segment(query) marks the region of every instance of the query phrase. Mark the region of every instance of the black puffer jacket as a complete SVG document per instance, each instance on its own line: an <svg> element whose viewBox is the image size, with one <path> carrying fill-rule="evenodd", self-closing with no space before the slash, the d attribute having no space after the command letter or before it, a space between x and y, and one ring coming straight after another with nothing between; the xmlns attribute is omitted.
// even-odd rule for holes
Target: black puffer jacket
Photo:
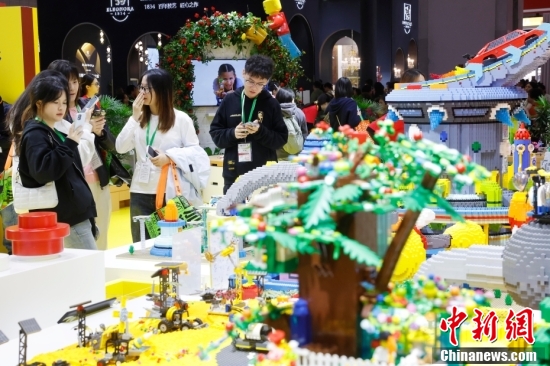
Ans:
<svg viewBox="0 0 550 366"><path fill-rule="evenodd" d="M37 188L55 180L56 189L59 201L57 207L38 211L53 211L57 213L58 221L72 226L89 219L93 223L97 213L92 193L84 177L82 164L78 150L78 144L73 140L66 138L64 142L50 127L35 120L30 120L26 122L22 138L19 162L19 172L23 186L29 188Z"/></svg>

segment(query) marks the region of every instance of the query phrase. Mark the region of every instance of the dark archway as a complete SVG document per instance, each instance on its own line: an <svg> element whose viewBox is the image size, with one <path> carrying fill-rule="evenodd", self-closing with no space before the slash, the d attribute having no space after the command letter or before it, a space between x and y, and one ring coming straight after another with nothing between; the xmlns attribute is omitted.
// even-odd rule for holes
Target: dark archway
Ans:
<svg viewBox="0 0 550 366"><path fill-rule="evenodd" d="M359 55L361 55L361 37L360 33L349 29L347 30L340 30L332 34L326 38L321 47L319 54L319 77L325 82L329 82L333 83L337 80L332 80L333 56L333 49L335 45L341 38L348 37L352 39L359 47Z"/></svg>
<svg viewBox="0 0 550 366"><path fill-rule="evenodd" d="M411 39L408 46L407 67L407 69L417 69L418 67L418 47L416 41L413 39Z"/></svg>
<svg viewBox="0 0 550 366"><path fill-rule="evenodd" d="M395 54L394 63L393 73L393 77L395 80L399 80L406 69L406 64L405 55L402 49L398 48Z"/></svg>
<svg viewBox="0 0 550 366"><path fill-rule="evenodd" d="M311 89L311 82L306 79L315 80L315 52L314 41L310 25L306 18L301 14L296 14L291 18L289 25L292 38L299 49L305 53L301 55L301 64L304 70L304 77L298 80L298 87L301 87L307 90Z"/></svg>
<svg viewBox="0 0 550 366"><path fill-rule="evenodd" d="M168 42L168 36L160 32L149 32L144 34L143 34L133 42L127 56L127 85L132 84L136 85L141 75L148 69L158 67L159 60L162 55L162 46Z"/></svg>
<svg viewBox="0 0 550 366"><path fill-rule="evenodd" d="M113 94L112 50L110 41L108 35L98 26L92 23L81 23L72 28L65 37L62 48L62 58L70 61L74 63L78 69L81 76L87 73L93 74L99 79L101 94Z"/></svg>

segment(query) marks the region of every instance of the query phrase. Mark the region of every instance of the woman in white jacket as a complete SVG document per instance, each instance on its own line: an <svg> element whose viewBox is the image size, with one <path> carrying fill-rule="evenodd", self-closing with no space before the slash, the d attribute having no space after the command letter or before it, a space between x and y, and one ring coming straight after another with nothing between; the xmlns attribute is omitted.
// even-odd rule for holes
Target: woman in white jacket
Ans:
<svg viewBox="0 0 550 366"><path fill-rule="evenodd" d="M156 194L162 168L173 161L176 165L182 192L191 204L199 206L202 202L200 190L206 183L209 173L209 159L205 152L199 145L199 141L191 119L186 113L173 109L173 81L169 73L160 69L152 69L144 73L139 84L140 92L133 104L133 115L119 134L116 141L116 148L119 153L125 153L135 148L137 161L130 189L130 204L132 237L134 242L140 241L140 234L139 223L134 222L132 218L136 216L153 214L156 210ZM166 182L166 197L172 198L176 195L171 171ZM153 157L147 152L149 145L158 155Z"/></svg>

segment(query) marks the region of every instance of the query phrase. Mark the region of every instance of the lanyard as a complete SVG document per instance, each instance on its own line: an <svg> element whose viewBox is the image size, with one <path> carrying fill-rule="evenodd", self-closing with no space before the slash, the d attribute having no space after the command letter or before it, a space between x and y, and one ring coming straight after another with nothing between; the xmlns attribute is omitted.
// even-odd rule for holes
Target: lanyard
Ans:
<svg viewBox="0 0 550 366"><path fill-rule="evenodd" d="M158 130L158 124L157 126L151 137L152 138L149 138L150 128L150 121L147 126L146 133L146 145L148 146L152 146L153 143L157 132Z"/></svg>
<svg viewBox="0 0 550 366"><path fill-rule="evenodd" d="M253 100L251 109L248 120L242 122L252 122L252 118L256 104L257 100L257 98L254 98ZM245 111L244 107L245 103L245 99L246 97L243 91L242 98L242 116L243 120L245 116Z"/></svg>
<svg viewBox="0 0 550 366"><path fill-rule="evenodd" d="M63 142L65 142L66 138L61 132L54 128L53 129L53 130L56 134L61 140ZM43 124L49 128L49 126L41 119L37 117L34 119L36 120Z"/></svg>

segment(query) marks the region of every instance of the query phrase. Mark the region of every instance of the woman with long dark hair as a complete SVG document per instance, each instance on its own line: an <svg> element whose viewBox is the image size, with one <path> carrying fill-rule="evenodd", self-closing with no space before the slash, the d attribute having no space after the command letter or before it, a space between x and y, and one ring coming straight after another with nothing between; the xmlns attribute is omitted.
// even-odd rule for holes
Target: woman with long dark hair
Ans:
<svg viewBox="0 0 550 366"><path fill-rule="evenodd" d="M358 125L361 120L357 104L353 98L352 100L353 92L352 82L347 77L342 77L336 82L335 89L335 97L329 104L326 110L326 114L330 117L330 126L336 131L340 126L347 125L354 128Z"/></svg>
<svg viewBox="0 0 550 366"><path fill-rule="evenodd" d="M66 115L69 95L70 95L67 79L60 73L55 71L45 71L46 75L38 74L27 88L25 96L30 102L24 110L14 112L20 117L32 117L27 120L14 118L12 126L16 154L19 158L18 169L22 185L27 188L37 188L54 181L58 198L58 206L35 211L55 211L59 222L70 224L70 235L65 240L65 247L84 249L97 249L94 236L96 211L94 200L83 174L83 169L78 148L83 132L83 127L71 125L66 135L56 128Z"/></svg>
<svg viewBox="0 0 550 366"><path fill-rule="evenodd" d="M166 192L165 196L169 199L176 196L172 167L166 182L160 182L162 168L172 162L176 164L176 171L183 195L191 204L198 205L202 204L200 189L207 183L210 170L208 157L203 149L199 145L199 141L192 120L186 113L174 109L173 102L173 83L171 75L163 69L152 69L145 72L141 78L139 86L140 92L133 104L133 113L116 140L116 147L119 154L135 149L137 161L130 190L130 207L131 217L142 215L149 215L156 211L156 194L158 185L166 183ZM140 241L140 233L139 224L131 221L133 242ZM149 146L155 151L154 156L149 155Z"/></svg>

